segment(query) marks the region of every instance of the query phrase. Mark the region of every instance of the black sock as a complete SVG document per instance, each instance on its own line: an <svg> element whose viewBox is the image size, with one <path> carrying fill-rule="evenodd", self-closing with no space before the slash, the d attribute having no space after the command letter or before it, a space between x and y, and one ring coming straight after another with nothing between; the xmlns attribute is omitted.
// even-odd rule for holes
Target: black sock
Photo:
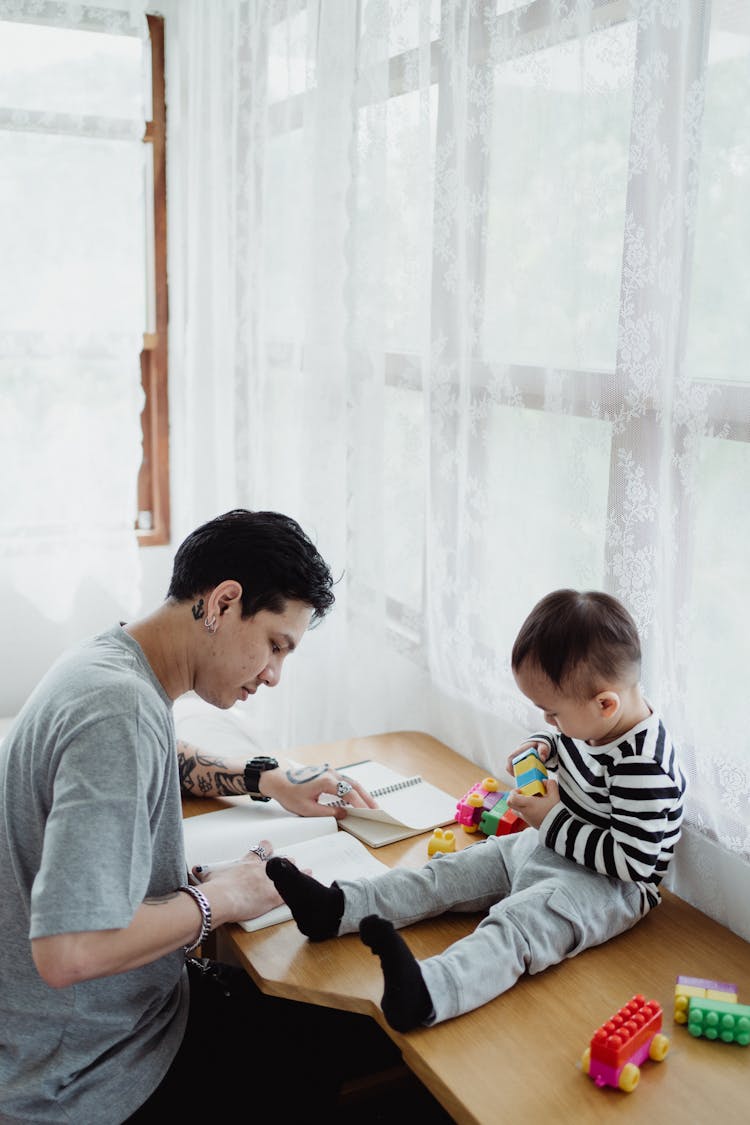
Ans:
<svg viewBox="0 0 750 1125"><path fill-rule="evenodd" d="M359 930L361 939L380 959L384 977L384 990L381 1006L388 1023L397 1031L405 1032L423 1024L433 1011L432 1001L424 981L419 964L404 941L390 922L376 915L369 915L360 922Z"/></svg>
<svg viewBox="0 0 750 1125"><path fill-rule="evenodd" d="M289 907L300 931L311 940L318 941L337 935L344 908L344 896L335 881L329 888L298 869L295 864L283 857L272 857L267 861L266 872Z"/></svg>

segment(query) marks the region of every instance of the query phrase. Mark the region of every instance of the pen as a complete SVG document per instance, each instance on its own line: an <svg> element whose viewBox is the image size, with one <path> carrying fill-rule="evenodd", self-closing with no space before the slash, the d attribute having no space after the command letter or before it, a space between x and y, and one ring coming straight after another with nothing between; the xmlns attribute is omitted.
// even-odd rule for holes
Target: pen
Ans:
<svg viewBox="0 0 750 1125"><path fill-rule="evenodd" d="M217 862L213 864L195 865L194 870L203 876L216 872L236 864L242 856L232 860ZM248 851L256 853L260 860L265 863L270 857L272 853L272 849L268 850L263 843L257 843L249 848Z"/></svg>
<svg viewBox="0 0 750 1125"><path fill-rule="evenodd" d="M194 871L204 876L227 868L236 864L239 860L235 859L234 860L222 861L211 864L195 865Z"/></svg>

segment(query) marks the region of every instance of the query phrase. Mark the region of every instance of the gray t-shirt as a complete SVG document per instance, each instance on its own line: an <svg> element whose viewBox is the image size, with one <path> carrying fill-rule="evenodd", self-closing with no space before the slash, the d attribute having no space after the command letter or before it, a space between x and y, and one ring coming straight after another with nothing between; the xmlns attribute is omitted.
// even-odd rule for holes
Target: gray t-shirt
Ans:
<svg viewBox="0 0 750 1125"><path fill-rule="evenodd" d="M136 642L118 625L60 659L37 686L0 748L0 1120L116 1125L131 1115L161 1081L181 1041L187 1016L188 983L181 949L135 970L55 990L42 981L31 958L30 938L62 933L126 928L145 897L167 894L186 881L178 771L171 703Z"/></svg>

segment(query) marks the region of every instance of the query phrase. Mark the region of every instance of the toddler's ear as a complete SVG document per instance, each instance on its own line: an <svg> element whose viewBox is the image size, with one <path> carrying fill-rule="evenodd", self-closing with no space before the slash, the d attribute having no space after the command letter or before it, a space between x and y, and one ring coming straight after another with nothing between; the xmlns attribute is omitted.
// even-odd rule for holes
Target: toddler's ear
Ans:
<svg viewBox="0 0 750 1125"><path fill-rule="evenodd" d="M615 692L609 691L599 693L596 697L596 701L599 711L601 717L607 719L614 717L620 707L621 703L619 695Z"/></svg>

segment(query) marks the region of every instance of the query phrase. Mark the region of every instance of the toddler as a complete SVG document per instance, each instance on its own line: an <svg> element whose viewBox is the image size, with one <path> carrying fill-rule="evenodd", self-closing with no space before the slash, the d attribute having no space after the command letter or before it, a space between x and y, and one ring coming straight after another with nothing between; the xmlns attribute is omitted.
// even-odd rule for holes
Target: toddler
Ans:
<svg viewBox="0 0 750 1125"><path fill-rule="evenodd" d="M283 857L269 859L266 871L289 906L300 931L315 941L355 931L380 959L384 979L382 1010L389 1024L400 1032L437 1023L477 1008L511 987L524 972L534 974L630 928L660 901L659 885L667 871L680 835L685 783L670 736L640 687L641 648L636 627L625 607L609 594L565 589L548 594L532 609L515 640L510 661L517 686L542 712L552 730L534 734L519 749L535 746L548 770L545 795L526 796L515 790L508 802L530 827L516 834L488 838L459 852L442 855L416 870L396 868L375 878L334 882L327 888ZM417 962L397 929L446 911L484 912L477 929L437 955Z"/></svg>

